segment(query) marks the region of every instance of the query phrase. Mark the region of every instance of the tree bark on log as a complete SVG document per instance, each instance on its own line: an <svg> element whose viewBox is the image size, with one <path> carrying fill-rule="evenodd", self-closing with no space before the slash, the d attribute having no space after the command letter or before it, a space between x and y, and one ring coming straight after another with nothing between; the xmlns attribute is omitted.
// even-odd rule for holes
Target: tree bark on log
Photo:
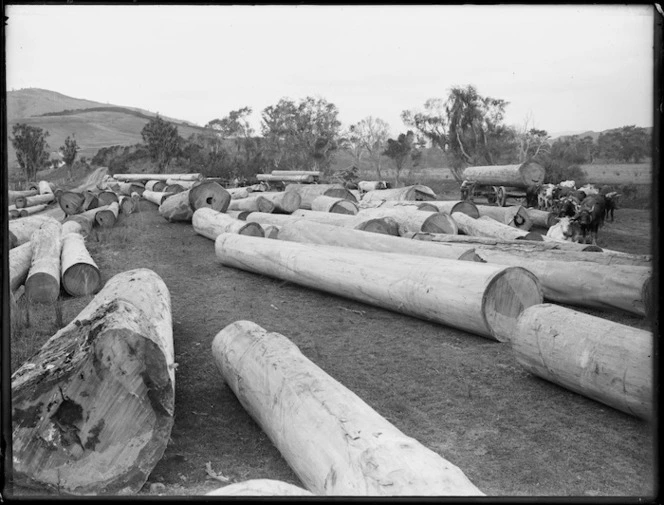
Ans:
<svg viewBox="0 0 664 505"><path fill-rule="evenodd" d="M356 204L347 199L331 197L323 195L317 196L319 197L314 198L311 204L311 210L315 211L336 213L350 215L354 215L358 213L358 208ZM288 192L292 194L294 192Z"/></svg>
<svg viewBox="0 0 664 505"><path fill-rule="evenodd" d="M157 192L151 191L146 189L141 196L144 199L159 206L169 197L175 193L161 192Z"/></svg>
<svg viewBox="0 0 664 505"><path fill-rule="evenodd" d="M233 483L215 490L206 493L206 496L315 496L310 492L297 486L285 482L269 479L249 479L251 480Z"/></svg>
<svg viewBox="0 0 664 505"><path fill-rule="evenodd" d="M508 186L522 188L527 188L534 185L543 184L545 175L545 169L537 163L533 162L527 162L522 164L494 166L470 166L464 169L462 177L466 180L474 181L482 185Z"/></svg>
<svg viewBox="0 0 664 505"><path fill-rule="evenodd" d="M136 205L134 200L130 197L123 195L118 198L119 211L124 214L130 214L134 212Z"/></svg>
<svg viewBox="0 0 664 505"><path fill-rule="evenodd" d="M19 216L22 217L26 217L41 212L47 208L49 206L46 204L38 204L40 205L36 205L28 207L23 208L19 210Z"/></svg>
<svg viewBox="0 0 664 505"><path fill-rule="evenodd" d="M457 222L448 214L441 212L431 212L423 211L412 208L398 207L400 208L381 208L365 209L359 210L358 217L377 218L390 217L396 220L399 224L399 232L420 232L439 233L458 234Z"/></svg>
<svg viewBox="0 0 664 505"><path fill-rule="evenodd" d="M457 224L459 231L471 236L479 236L495 238L503 240L516 240L520 237L524 237L528 232L503 224L491 218L485 217L474 219L463 213L456 212L451 216Z"/></svg>
<svg viewBox="0 0 664 505"><path fill-rule="evenodd" d="M316 244L368 250L383 252L389 252L452 259L475 261L481 261L474 252L474 248L460 244L435 244L428 242L411 240L393 236L356 230L305 220L300 220L281 226L277 239L294 242Z"/></svg>
<svg viewBox="0 0 664 505"><path fill-rule="evenodd" d="M260 181L271 182L284 182L307 183L314 183L316 179L313 175L289 175L277 176L269 174L257 174L256 179Z"/></svg>
<svg viewBox="0 0 664 505"><path fill-rule="evenodd" d="M625 265L604 265L592 262L576 261L555 261L538 259L534 255L530 257L517 256L506 252L488 249L476 248L476 254L484 261L494 264L523 267L529 270L539 278L545 300L554 302L609 311L619 310L641 316L647 316L652 308L652 269L648 267Z"/></svg>
<svg viewBox="0 0 664 505"><path fill-rule="evenodd" d="M296 191L301 197L300 209L311 210L311 206L314 199L319 196L327 196L347 199L355 203L357 203L354 195L340 184L313 184L309 185L303 184L289 184L285 189L285 191Z"/></svg>
<svg viewBox="0 0 664 505"><path fill-rule="evenodd" d="M236 321L219 332L213 340L212 352L218 369L245 409L268 436L306 487L315 494L332 496L357 495L379 496L462 495L483 495L458 467L399 430L356 395L304 356L291 341L279 333L269 332L251 321Z"/></svg>
<svg viewBox="0 0 664 505"><path fill-rule="evenodd" d="M653 384L654 376L653 347L653 333L550 304L542 304L525 310L519 317L516 331L511 341L513 352L520 365L531 373L587 397L632 415L648 420L653 419Z"/></svg>
<svg viewBox="0 0 664 505"><path fill-rule="evenodd" d="M383 200L394 200L419 201L436 200L437 197L434 191L429 187L422 185L413 185L408 187L379 190L373 190L363 194L362 201Z"/></svg>
<svg viewBox="0 0 664 505"><path fill-rule="evenodd" d="M301 198L299 193L292 191L284 191L280 192L264 192L260 195L274 204L274 208L272 212L277 213L290 214L301 207ZM265 210L260 212L266 212Z"/></svg>
<svg viewBox="0 0 664 505"><path fill-rule="evenodd" d="M38 190L33 189L29 190L21 191L8 190L8 205L15 204L16 197L25 197L34 196L38 194Z"/></svg>
<svg viewBox="0 0 664 505"><path fill-rule="evenodd" d="M82 212L82 207L85 200L85 196L81 193L70 191L64 191L59 195L58 201L59 205L67 216L72 215Z"/></svg>
<svg viewBox="0 0 664 505"><path fill-rule="evenodd" d="M32 302L47 304L52 304L57 300L60 290L60 260L62 244L61 233L62 225L57 222L49 222L44 223L33 235L31 240L33 248L32 260L27 278L25 282L25 292L28 299Z"/></svg>
<svg viewBox="0 0 664 505"><path fill-rule="evenodd" d="M194 211L203 208L210 208L219 212L224 212L228 209L231 199L230 195L219 183L212 181L205 181L196 184L189 190L184 193L188 194L190 206Z"/></svg>
<svg viewBox="0 0 664 505"><path fill-rule="evenodd" d="M230 201L227 209L233 211L242 211L272 213L275 209L275 204L271 201L261 195L251 195L246 198L233 200Z"/></svg>
<svg viewBox="0 0 664 505"><path fill-rule="evenodd" d="M52 184L47 181L41 180L38 185L39 194L42 195L49 194L53 194L53 192L54 188Z"/></svg>
<svg viewBox="0 0 664 505"><path fill-rule="evenodd" d="M113 202L104 208L100 208L98 212L94 216L95 222L101 227L108 228L114 226L117 220L119 212L119 206L117 202Z"/></svg>
<svg viewBox="0 0 664 505"><path fill-rule="evenodd" d="M554 225L558 222L558 218L552 213L533 208L528 208L527 211L534 226L547 229Z"/></svg>
<svg viewBox="0 0 664 505"><path fill-rule="evenodd" d="M101 286L101 276L98 267L90 255L85 245L84 239L82 235L74 232L62 236L61 270L62 274L61 280L63 287L68 294L72 296L84 296L92 294L98 291Z"/></svg>
<svg viewBox="0 0 664 505"><path fill-rule="evenodd" d="M526 231L528 231L532 228L533 223L527 210L522 206L513 206L505 207L482 205L476 205L480 215L480 217L487 216L503 224Z"/></svg>
<svg viewBox="0 0 664 505"><path fill-rule="evenodd" d="M116 174L113 176L116 180L121 181L129 182L157 180L165 182L170 179L186 181L199 181L203 179L203 176L199 173L191 173L187 174Z"/></svg>
<svg viewBox="0 0 664 505"><path fill-rule="evenodd" d="M32 252L33 248L32 243L28 241L14 248L9 251L10 286L10 291L13 292L17 290L20 286L24 284L28 274L32 260Z"/></svg>
<svg viewBox="0 0 664 505"><path fill-rule="evenodd" d="M437 200L426 202L429 204L436 206L439 212L443 212L447 213L451 216L455 212L460 212L476 219L480 217L480 213L477 207L477 205L469 201L448 201Z"/></svg>
<svg viewBox="0 0 664 505"><path fill-rule="evenodd" d="M47 204L55 200L55 197L53 193L49 193L47 194L23 197L23 196L16 197L14 205L18 209L34 206L36 205Z"/></svg>
<svg viewBox="0 0 664 505"><path fill-rule="evenodd" d="M163 454L170 437L173 420L174 398L174 368L170 294L162 279L150 270L137 268L114 276L74 320L51 337L37 354L12 375L13 468L15 481L53 488L61 493L87 495L95 494L124 495L137 493Z"/></svg>
<svg viewBox="0 0 664 505"><path fill-rule="evenodd" d="M154 179L147 181L145 184L145 189L150 191L157 192L163 192L168 183L164 181L160 180L155 180Z"/></svg>
<svg viewBox="0 0 664 505"><path fill-rule="evenodd" d="M119 202L119 197L115 192L111 191L103 191L98 194L98 198L99 206L103 206L108 205L113 202Z"/></svg>
<svg viewBox="0 0 664 505"><path fill-rule="evenodd" d="M538 279L526 269L466 261L451 260L312 244L262 240L258 238L222 233L215 242L215 253L221 264L277 278L427 320L458 328L490 339L503 340L513 331L516 318L523 308L543 301Z"/></svg>
<svg viewBox="0 0 664 505"><path fill-rule="evenodd" d="M192 219L192 224L195 232L214 241L221 233L228 233L258 237L264 237L264 232L260 224L252 222L241 221L225 214L208 208L201 208L194 212Z"/></svg>

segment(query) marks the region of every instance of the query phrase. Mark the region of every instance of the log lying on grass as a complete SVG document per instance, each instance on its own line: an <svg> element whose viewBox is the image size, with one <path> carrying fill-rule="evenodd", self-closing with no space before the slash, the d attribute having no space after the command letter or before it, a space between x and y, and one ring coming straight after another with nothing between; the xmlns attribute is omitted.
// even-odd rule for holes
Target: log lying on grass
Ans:
<svg viewBox="0 0 664 505"><path fill-rule="evenodd" d="M209 208L201 208L194 212L192 219L192 224L195 232L214 241L221 233L229 233L259 237L264 237L264 232L262 228L258 223L242 221L222 213Z"/></svg>
<svg viewBox="0 0 664 505"><path fill-rule="evenodd" d="M82 207L85 200L85 196L81 193L70 191L63 191L59 196L58 203L66 215L73 215L82 212Z"/></svg>
<svg viewBox="0 0 664 505"><path fill-rule="evenodd" d="M454 327L492 339L505 340L513 329L516 318L523 308L543 301L538 279L526 269L472 262L344 248L324 245L262 240L258 238L225 233L220 235L215 242L215 254L222 264L273 277L439 323Z"/></svg>
<svg viewBox="0 0 664 505"><path fill-rule="evenodd" d="M270 182L283 182L306 183L313 183L317 180L314 176L305 174L295 175L284 175L260 174L256 175L257 180L261 181Z"/></svg>
<svg viewBox="0 0 664 505"><path fill-rule="evenodd" d="M196 185L190 189L173 195L162 203L159 208L159 214L170 222L179 221L190 222L195 211L200 208L208 208L220 212L226 211L231 200L231 196L222 186L215 182L203 182Z"/></svg>
<svg viewBox="0 0 664 505"><path fill-rule="evenodd" d="M131 182L138 181L148 181L153 180L166 181L170 179L186 181L198 181L203 179L203 176L199 173L189 173L187 174L114 174L114 178L119 181Z"/></svg>
<svg viewBox="0 0 664 505"><path fill-rule="evenodd" d="M417 201L436 200L437 198L435 192L429 187L422 185L413 185L408 187L377 190L366 192L362 198L363 201L382 200L398 200Z"/></svg>
<svg viewBox="0 0 664 505"><path fill-rule="evenodd" d="M270 479L252 479L247 481L237 482L206 493L206 496L314 496L311 492L289 483Z"/></svg>
<svg viewBox="0 0 664 505"><path fill-rule="evenodd" d="M281 192L262 192L261 196L271 202L275 206L271 212L290 214L301 207L301 198L298 192L291 191L283 191ZM270 211L259 210L262 212L268 212Z"/></svg>
<svg viewBox="0 0 664 505"><path fill-rule="evenodd" d="M60 260L62 244L61 235L62 224L56 222L47 221L32 235L32 259L28 275L25 284L25 292L28 299L32 302L47 304L53 303L57 300L60 290Z"/></svg>
<svg viewBox="0 0 664 505"><path fill-rule="evenodd" d="M61 278L63 287L68 294L74 296L84 296L92 294L98 291L101 286L101 277L99 269L86 248L83 236L79 233L73 232L62 236L61 268L62 276Z"/></svg>
<svg viewBox="0 0 664 505"><path fill-rule="evenodd" d="M39 194L42 195L48 194L52 194L54 190L54 185L51 183L47 181L41 180L43 181L39 181L38 186Z"/></svg>
<svg viewBox="0 0 664 505"><path fill-rule="evenodd" d="M43 204L47 204L55 200L55 197L53 193L49 193L47 194L31 196L20 196L15 199L15 205L17 209L19 209Z"/></svg>
<svg viewBox="0 0 664 505"><path fill-rule="evenodd" d="M118 198L119 211L124 214L129 214L133 213L136 207L135 201L130 197L123 195Z"/></svg>
<svg viewBox="0 0 664 505"><path fill-rule="evenodd" d="M413 438L406 435L379 414L360 398L304 356L292 342L281 334L270 332L250 321L236 321L219 332L213 340L212 351L217 368L242 405L272 441L305 486L315 494L332 496L351 495L379 496L460 495L484 495L457 467Z"/></svg>
<svg viewBox="0 0 664 505"><path fill-rule="evenodd" d="M548 212L533 208L527 208L527 212L534 226L542 228L548 228L554 225L558 222L558 218L552 212Z"/></svg>
<svg viewBox="0 0 664 505"><path fill-rule="evenodd" d="M354 216L333 213L329 213L299 209L292 214L293 217L307 219L337 226L341 226L370 232L387 234L397 236L399 235L399 224L393 217L378 217L374 218L358 214ZM277 222L273 222L269 224L280 224ZM249 216L246 220L252 220Z"/></svg>
<svg viewBox="0 0 664 505"><path fill-rule="evenodd" d="M473 247L460 244L436 244L429 242L410 240L398 237L375 233L367 233L362 231L305 220L297 220L280 227L278 239L287 241L305 243L326 245L386 252L390 252L442 258L475 261L481 261L475 253Z"/></svg>
<svg viewBox="0 0 664 505"><path fill-rule="evenodd" d="M464 169L463 174L463 179L474 181L483 185L490 185L526 188L534 185L543 184L545 175L545 168L535 162L526 162L521 164L493 166L470 166Z"/></svg>
<svg viewBox="0 0 664 505"><path fill-rule="evenodd" d="M652 332L642 330L551 304L543 304L525 309L519 317L511 343L516 359L527 371L554 383L622 411L646 419L653 419L653 375L654 367L653 354L654 344Z"/></svg>
<svg viewBox="0 0 664 505"><path fill-rule="evenodd" d="M157 192L146 189L142 194L142 198L146 200L159 206L168 198L172 196L175 193L165 192Z"/></svg>
<svg viewBox="0 0 664 505"><path fill-rule="evenodd" d="M331 197L324 195L320 195L312 200L311 206L311 210L315 211L337 213L341 214L354 215L358 213L358 206L352 201L342 198Z"/></svg>
<svg viewBox="0 0 664 505"><path fill-rule="evenodd" d="M474 219L463 213L455 212L452 217L458 226L459 231L471 236L479 236L495 238L503 240L514 240L525 237L528 232L523 230L506 225L486 216Z"/></svg>
<svg viewBox="0 0 664 505"><path fill-rule="evenodd" d="M510 206L506 207L483 205L476 205L480 215L480 217L487 216L499 222L528 232L532 228L533 223L527 210L522 206Z"/></svg>
<svg viewBox="0 0 664 505"><path fill-rule="evenodd" d="M52 488L61 493L89 495L95 494L124 495L138 492L163 454L170 437L174 411L174 368L170 294L162 279L150 270L137 268L114 276L74 320L51 337L37 354L21 366L12 376L13 468L15 482Z"/></svg>
<svg viewBox="0 0 664 505"><path fill-rule="evenodd" d="M103 206L108 205L113 202L119 202L119 197L115 192L111 191L102 191L97 195L99 204L99 206Z"/></svg>
<svg viewBox="0 0 664 505"><path fill-rule="evenodd" d="M19 220L8 223L9 232L13 234L16 237L17 245L20 245L29 242L34 232L41 227L44 222L51 222L55 223L59 222L52 217L40 215L35 215Z"/></svg>
<svg viewBox="0 0 664 505"><path fill-rule="evenodd" d="M452 201L432 200L425 203L435 206L439 212L444 212L451 215L455 212L463 213L475 219L480 217L480 213L476 204L469 201Z"/></svg>
<svg viewBox="0 0 664 505"><path fill-rule="evenodd" d="M24 217L39 213L46 209L48 205L46 204L38 204L40 205L36 205L28 207L23 208L19 210L19 215L20 217Z"/></svg>
<svg viewBox="0 0 664 505"><path fill-rule="evenodd" d="M117 202L113 202L104 208L100 208L98 212L95 213L94 218L98 226L106 228L113 227L117 220L119 212L119 206Z"/></svg>
<svg viewBox="0 0 664 505"><path fill-rule="evenodd" d="M8 205L14 204L17 197L25 197L34 196L38 194L38 190L34 189L20 191L8 190Z"/></svg>
<svg viewBox="0 0 664 505"><path fill-rule="evenodd" d="M275 210L275 204L260 194L261 195L251 195L245 198L232 200L229 203L228 210L271 213Z"/></svg>
<svg viewBox="0 0 664 505"><path fill-rule="evenodd" d="M145 183L145 189L150 191L157 192L163 192L165 187L168 185L165 181L157 180L150 180Z"/></svg>
<svg viewBox="0 0 664 505"><path fill-rule="evenodd" d="M357 204L359 209L377 208L377 207L386 208L404 207L409 208L413 208L419 210L423 210L431 212L437 212L439 211L438 207L427 202L423 201L410 201L388 200L373 200L369 201L361 201Z"/></svg>
<svg viewBox="0 0 664 505"><path fill-rule="evenodd" d="M495 264L524 267L534 273L541 282L544 298L549 301L604 310L620 310L645 317L652 306L652 269L648 267L625 265L604 265L592 262L576 261L555 261L538 259L536 255L520 256L493 249L484 249L477 247L476 254L484 261Z"/></svg>
<svg viewBox="0 0 664 505"><path fill-rule="evenodd" d="M286 186L285 191L296 191L301 197L300 209L311 210L311 206L314 199L319 196L328 196L338 198L344 198L356 203L356 197L340 184L290 184Z"/></svg>
<svg viewBox="0 0 664 505"><path fill-rule="evenodd" d="M138 193L141 197L146 188L142 184L135 182L133 183L128 182L124 183L119 183L119 193L130 197L134 193Z"/></svg>
<svg viewBox="0 0 664 505"><path fill-rule="evenodd" d="M448 214L441 212L431 212L419 210L412 208L387 208L380 207L371 209L361 209L357 217L374 218L391 217L399 223L399 227L400 233L411 232L418 232L441 233L454 234L458 233L457 225L454 219Z"/></svg>
<svg viewBox="0 0 664 505"><path fill-rule="evenodd" d="M9 253L10 292L16 291L26 280L30 267L32 259L32 243L28 241L10 250Z"/></svg>

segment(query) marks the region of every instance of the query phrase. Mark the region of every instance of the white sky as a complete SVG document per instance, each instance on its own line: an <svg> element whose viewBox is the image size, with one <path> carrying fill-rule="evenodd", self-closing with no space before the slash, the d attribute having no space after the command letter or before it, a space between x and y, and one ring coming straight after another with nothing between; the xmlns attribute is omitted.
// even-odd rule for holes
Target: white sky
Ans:
<svg viewBox="0 0 664 505"><path fill-rule="evenodd" d="M9 5L4 13L9 16L6 32L7 90L38 87L72 96L117 105L138 107L202 125L247 105L253 109L253 125L258 128L261 110L285 97L298 101L308 96L322 97L338 107L344 127L371 115L387 120L395 134L406 130L399 116L403 109L420 109L428 98L446 97L450 86L473 84L481 94L508 100L506 123L520 125L529 114L535 126L551 132L601 130L632 124L651 127L653 111L653 6L588 5L406 6L215 6L155 5L151 6Z"/></svg>

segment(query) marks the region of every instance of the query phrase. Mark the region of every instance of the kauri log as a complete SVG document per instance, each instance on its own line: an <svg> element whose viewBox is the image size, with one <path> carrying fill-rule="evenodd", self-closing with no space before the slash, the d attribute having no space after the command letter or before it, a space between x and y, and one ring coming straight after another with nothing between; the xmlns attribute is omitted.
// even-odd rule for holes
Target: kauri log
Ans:
<svg viewBox="0 0 664 505"><path fill-rule="evenodd" d="M476 204L469 201L448 201L436 200L434 201L429 201L426 203L436 206L439 212L445 212L451 215L455 212L461 212L475 219L480 217L480 214Z"/></svg>
<svg viewBox="0 0 664 505"><path fill-rule="evenodd" d="M66 494L93 495L124 495L137 493L163 454L169 440L174 417L174 368L170 295L166 286L158 275L146 268L121 273L113 277L74 320L51 337L37 354L21 366L12 376L13 468L15 482L47 487Z"/></svg>
<svg viewBox="0 0 664 505"><path fill-rule="evenodd" d="M242 405L271 440L308 490L316 494L331 496L355 496L484 495L459 468L413 438L406 435L373 409L359 397L303 355L296 345L279 333L269 332L251 321L236 321L220 331L213 340L212 351L216 366Z"/></svg>
<svg viewBox="0 0 664 505"><path fill-rule="evenodd" d="M435 192L429 187L422 185L413 185L408 187L377 190L373 190L363 194L362 201L383 200L398 200L417 201L436 200L437 198Z"/></svg>
<svg viewBox="0 0 664 505"><path fill-rule="evenodd" d="M292 191L283 191L279 192L262 192L261 196L274 204L274 208L271 212L289 214L300 208L301 200L299 193Z"/></svg>
<svg viewBox="0 0 664 505"><path fill-rule="evenodd" d="M206 496L315 496L310 492L297 486L281 481L269 479L250 479L250 480L234 483L206 493Z"/></svg>
<svg viewBox="0 0 664 505"><path fill-rule="evenodd" d="M8 190L8 205L14 204L17 197L24 197L33 196L38 194L38 190L34 189L20 191Z"/></svg>
<svg viewBox="0 0 664 505"><path fill-rule="evenodd" d="M253 194L245 198L233 200L229 201L228 210L237 211L243 211L271 213L275 210L275 204L260 194L254 195Z"/></svg>
<svg viewBox="0 0 664 505"><path fill-rule="evenodd" d="M187 174L115 174L113 176L116 180L129 182L140 181L160 180L165 182L170 179L174 179L186 181L198 181L203 179L203 176L199 173L189 173Z"/></svg>
<svg viewBox="0 0 664 505"><path fill-rule="evenodd" d="M119 202L119 197L115 192L108 190L110 191L104 191L100 192L97 196L98 198L99 206L103 206L108 205L113 202Z"/></svg>
<svg viewBox="0 0 664 505"><path fill-rule="evenodd" d="M460 259L481 261L474 252L474 248L461 244L435 244L430 242L416 241L388 235L375 233L370 234L362 231L305 220L298 220L281 226L279 230L278 239L295 242L336 246L385 252L390 252L453 259Z"/></svg>
<svg viewBox="0 0 664 505"><path fill-rule="evenodd" d="M224 213L219 212L209 208L201 208L194 212L192 219L192 224L195 232L214 241L221 233L228 233L258 237L264 237L264 233L261 225L257 223L238 220Z"/></svg>
<svg viewBox="0 0 664 505"><path fill-rule="evenodd" d="M150 180L145 183L145 189L150 191L157 192L163 192L165 187L167 186L167 182L159 180Z"/></svg>
<svg viewBox="0 0 664 505"><path fill-rule="evenodd" d="M392 217L380 217L374 218L366 216L357 215L353 216L333 213L329 213L299 209L292 214L292 217L308 219L324 223L367 231L399 236L399 223Z"/></svg>
<svg viewBox="0 0 664 505"><path fill-rule="evenodd" d="M534 185L543 184L545 175L545 168L533 161L514 165L486 166L471 166L464 169L463 176L464 180L474 181L482 185L508 186L522 188L527 188Z"/></svg>
<svg viewBox="0 0 664 505"><path fill-rule="evenodd" d="M473 262L353 249L323 245L263 240L259 238L223 233L215 241L215 254L222 264L273 277L439 323L497 340L507 340L518 315L524 307L542 302L542 292L537 278L526 269Z"/></svg>
<svg viewBox="0 0 664 505"><path fill-rule="evenodd" d="M653 415L654 347L653 333L551 304L544 304L526 308L518 318L516 330L511 340L512 349L517 360L527 371L563 387L632 415L649 420Z"/></svg>
<svg viewBox="0 0 664 505"><path fill-rule="evenodd" d="M527 210L522 206L509 206L505 207L484 205L476 205L480 215L480 217L487 216L499 222L528 232L532 228L533 223Z"/></svg>
<svg viewBox="0 0 664 505"><path fill-rule="evenodd" d="M142 194L142 198L146 200L159 206L168 198L173 195L173 193L165 192L159 192L151 191L146 189Z"/></svg>
<svg viewBox="0 0 664 505"><path fill-rule="evenodd" d="M40 212L46 209L49 206L46 204L38 204L40 205L36 205L19 209L19 215L20 217L24 217L39 213Z"/></svg>
<svg viewBox="0 0 664 505"><path fill-rule="evenodd" d="M399 224L399 229L400 233L409 232L418 232L441 233L454 234L458 233L457 225L454 219L448 214L441 212L432 212L420 210L410 207L401 207L387 208L380 207L371 209L363 209L359 211L358 217L375 218L390 217L396 220Z"/></svg>
<svg viewBox="0 0 664 505"><path fill-rule="evenodd" d="M61 233L62 225L57 222L47 221L34 233L31 240L33 253L29 272L25 284L25 292L29 301L38 303L51 304L57 300L60 290L60 260L62 244Z"/></svg>
<svg viewBox="0 0 664 505"><path fill-rule="evenodd" d="M201 208L209 208L220 212L224 212L228 209L231 197L222 185L214 181L204 181L194 185L190 190L183 192L188 194L190 205L194 211Z"/></svg>
<svg viewBox="0 0 664 505"><path fill-rule="evenodd" d="M82 212L82 206L85 200L85 196L81 193L70 191L64 191L59 195L58 202L60 206L66 215L73 215Z"/></svg>
<svg viewBox="0 0 664 505"><path fill-rule="evenodd" d="M388 200L372 200L370 201L361 201L357 204L359 209L375 208L379 207L386 208L403 207L410 208L414 208L418 210L423 210L431 212L437 212L440 210L436 206L424 201L410 201Z"/></svg>
<svg viewBox="0 0 664 505"><path fill-rule="evenodd" d="M352 201L342 198L331 197L324 195L320 195L312 200L311 206L311 210L315 211L337 213L341 214L354 215L358 213L358 206ZM294 192L288 192L292 194Z"/></svg>
<svg viewBox="0 0 664 505"><path fill-rule="evenodd" d="M340 184L290 184L286 186L285 191L296 191L301 197L300 209L311 210L311 206L314 199L315 198L322 195L327 196L347 199L356 203L356 197Z"/></svg>
<svg viewBox="0 0 664 505"><path fill-rule="evenodd" d="M90 255L85 245L84 239L82 235L74 232L62 236L61 268L62 276L62 286L69 295L74 296L84 296L92 294L98 291L101 286L101 276L98 267Z"/></svg>
<svg viewBox="0 0 664 505"><path fill-rule="evenodd" d="M28 241L14 248L9 251L10 292L15 292L20 286L24 284L28 274L32 260L32 243Z"/></svg>
<svg viewBox="0 0 664 505"><path fill-rule="evenodd" d="M32 196L20 196L15 199L15 205L17 209L38 205L50 203L56 199L53 193L48 193L44 194Z"/></svg>
<svg viewBox="0 0 664 505"><path fill-rule="evenodd" d="M503 240L515 240L520 237L524 237L528 232L523 230L506 225L486 216L474 219L464 213L456 212L452 216L456 223L459 231L467 235L476 236L482 236L496 238Z"/></svg>

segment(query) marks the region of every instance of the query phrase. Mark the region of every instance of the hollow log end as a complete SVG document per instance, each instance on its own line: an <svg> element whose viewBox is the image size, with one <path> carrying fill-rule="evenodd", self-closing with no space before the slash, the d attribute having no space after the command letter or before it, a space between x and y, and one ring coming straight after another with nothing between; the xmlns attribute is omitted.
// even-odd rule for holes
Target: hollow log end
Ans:
<svg viewBox="0 0 664 505"><path fill-rule="evenodd" d="M203 182L194 186L189 190L188 195L190 206L195 210L205 207L211 208L219 212L224 212L228 209L231 199L230 193L224 189L221 185L215 182Z"/></svg>

